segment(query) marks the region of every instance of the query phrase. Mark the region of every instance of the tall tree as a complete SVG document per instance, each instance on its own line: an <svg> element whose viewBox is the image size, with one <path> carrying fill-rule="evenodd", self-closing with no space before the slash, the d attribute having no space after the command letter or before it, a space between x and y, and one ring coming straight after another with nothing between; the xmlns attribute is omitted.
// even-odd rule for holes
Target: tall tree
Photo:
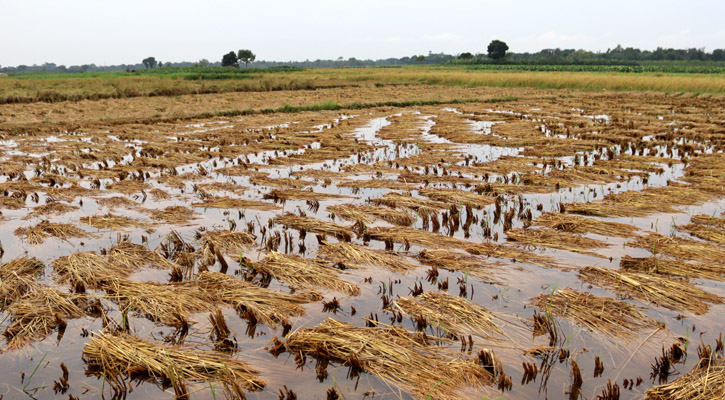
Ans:
<svg viewBox="0 0 725 400"><path fill-rule="evenodd" d="M221 62L222 66L234 66L238 67L237 60L237 54L234 53L236 52L231 51L230 52L224 55Z"/></svg>
<svg viewBox="0 0 725 400"><path fill-rule="evenodd" d="M256 58L256 56L251 50L245 49L241 50L239 50L237 54L237 59L240 61L245 63L245 67L247 67L249 63L254 61Z"/></svg>
<svg viewBox="0 0 725 400"><path fill-rule="evenodd" d="M488 46L487 50L488 52L488 57L495 60L499 60L505 57L506 53L509 49L508 45L504 42L499 40L493 40Z"/></svg>
<svg viewBox="0 0 725 400"><path fill-rule="evenodd" d="M144 59L143 58L142 62L147 69L152 68L154 68L157 64L155 57L148 57Z"/></svg>

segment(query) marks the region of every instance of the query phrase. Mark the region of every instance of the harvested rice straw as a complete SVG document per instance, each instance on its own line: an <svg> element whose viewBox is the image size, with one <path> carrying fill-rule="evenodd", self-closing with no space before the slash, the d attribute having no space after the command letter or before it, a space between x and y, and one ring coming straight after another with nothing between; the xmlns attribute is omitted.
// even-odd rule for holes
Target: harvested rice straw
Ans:
<svg viewBox="0 0 725 400"><path fill-rule="evenodd" d="M91 226L98 229L108 229L115 230L127 227L139 227L147 224L137 219L114 215L108 212L107 214L81 217L79 221L84 224Z"/></svg>
<svg viewBox="0 0 725 400"><path fill-rule="evenodd" d="M631 237L639 230L635 226L620 223L604 221L599 219L593 218L581 217L568 214L545 212L534 221L536 224L545 226L559 231L568 232L579 234L590 233L606 236Z"/></svg>
<svg viewBox="0 0 725 400"><path fill-rule="evenodd" d="M223 253L229 254L237 260L242 252L255 242L255 238L252 234L245 232L235 232L224 230L216 230L205 233L199 241L203 244L212 244L214 248L219 250Z"/></svg>
<svg viewBox="0 0 725 400"><path fill-rule="evenodd" d="M321 221L315 218L303 217L288 213L274 218L275 222L297 230L323 234L332 235L343 241L349 241L352 239L350 232L352 228L343 226L330 222Z"/></svg>
<svg viewBox="0 0 725 400"><path fill-rule="evenodd" d="M0 309L2 309L28 292L40 288L35 279L35 275L42 273L45 266L45 264L34 258L21 257L12 260L4 264L0 265Z"/></svg>
<svg viewBox="0 0 725 400"><path fill-rule="evenodd" d="M427 397L444 400L462 398L455 395L455 391L463 386L473 386L478 387L493 383L493 376L485 369L473 360L444 358L439 348L429 345L425 334L412 332L394 326L358 327L328 318L325 322L313 328L305 328L295 331L288 336L284 346L291 353L303 353L339 362L375 375L387 382L420 398Z"/></svg>
<svg viewBox="0 0 725 400"><path fill-rule="evenodd" d="M429 248L438 248L445 247L462 249L472 254L511 260L517 262L524 262L544 267L555 268L561 267L552 258L535 254L510 246L493 243L474 243L455 238L410 227L377 227L366 230L365 238L389 242L403 243L407 246L413 244Z"/></svg>
<svg viewBox="0 0 725 400"><path fill-rule="evenodd" d="M366 224L373 222L373 218L378 218L395 225L404 226L410 226L415 222L415 218L408 211L384 207L378 207L366 205L345 204L343 205L328 206L327 210L331 213L340 218L351 221L360 221Z"/></svg>
<svg viewBox="0 0 725 400"><path fill-rule="evenodd" d="M419 192L420 195L427 197L433 200L451 204L456 204L469 205L475 208L481 208L494 203L495 199L494 197L482 195L461 190L451 189L421 189Z"/></svg>
<svg viewBox="0 0 725 400"><path fill-rule="evenodd" d="M155 220L164 222L168 224L176 224L185 223L192 219L196 218L196 213L192 210L186 207L180 206L169 206L162 210L147 210L146 212L150 213L151 218Z"/></svg>
<svg viewBox="0 0 725 400"><path fill-rule="evenodd" d="M108 282L115 278L119 278L127 275L133 270L127 265L120 264L116 265L112 264L97 254L89 252L82 252L59 258L53 261L52 265L57 276L57 280L61 283L69 283L76 292L84 292L86 288L97 288L104 283Z"/></svg>
<svg viewBox="0 0 725 400"><path fill-rule="evenodd" d="M192 207L207 208L238 209L251 209L267 211L278 210L278 206L272 203L258 201L224 197L213 197L200 202L191 204Z"/></svg>
<svg viewBox="0 0 725 400"><path fill-rule="evenodd" d="M497 283L493 278L492 269L499 269L500 263L495 263L488 260L485 261L476 256L466 255L447 249L425 249L418 253L417 258L421 263L445 269L451 271L458 271L478 277L487 281L487 283Z"/></svg>
<svg viewBox="0 0 725 400"><path fill-rule="evenodd" d="M433 213L450 207L449 205L443 202L421 199L407 195L394 192L390 192L380 198L369 199L369 202L374 205L379 206L383 205L393 208L411 209L419 213Z"/></svg>
<svg viewBox="0 0 725 400"><path fill-rule="evenodd" d="M197 286L188 285L181 283L162 284L150 282L139 282L123 279L112 279L102 287L106 292L106 297L118 303L122 309L131 310L156 322L160 322L166 325L175 327L187 325L188 318L191 313L196 312L212 310L214 298L210 293Z"/></svg>
<svg viewBox="0 0 725 400"><path fill-rule="evenodd" d="M48 237L55 237L66 241L70 238L81 238L90 236L89 233L72 225L56 223L52 223L47 221L43 221L36 225L31 227L21 227L16 229L14 234L25 239L29 244L34 245L42 244Z"/></svg>
<svg viewBox="0 0 725 400"><path fill-rule="evenodd" d="M689 234L698 238L716 243L721 245L725 244L725 229L708 226L700 224L691 224L684 225L679 225L675 227L681 231Z"/></svg>
<svg viewBox="0 0 725 400"><path fill-rule="evenodd" d="M438 292L429 291L410 299L403 297L394 302L394 306L404 313L414 318L422 318L428 325L437 327L458 336L464 334L471 334L492 340L500 340L504 333L497 323L495 317L489 311L465 298L452 296Z"/></svg>
<svg viewBox="0 0 725 400"><path fill-rule="evenodd" d="M395 190L405 190L407 191L416 189L418 185L387 179L359 180L355 179L336 182L335 184L339 187L362 188L377 188Z"/></svg>
<svg viewBox="0 0 725 400"><path fill-rule="evenodd" d="M206 271L202 273L195 279L186 283L196 285L209 294L216 300L233 305L240 315L255 322L259 322L270 326L276 323L289 323L289 318L304 315L305 311L301 305L308 302L310 296L304 295L291 295L264 288L258 287L237 278L222 273Z"/></svg>
<svg viewBox="0 0 725 400"><path fill-rule="evenodd" d="M254 266L257 271L267 274L277 279L285 282L291 287L308 289L313 291L321 287L346 293L346 294L355 296L360 294L360 288L354 284L339 278L339 270L332 267L327 266L325 261L319 260L313 260L307 259L294 255L285 255L275 251L268 253L264 260Z"/></svg>
<svg viewBox="0 0 725 400"><path fill-rule="evenodd" d="M452 237L442 235L411 227L377 227L366 230L366 238L383 241L389 241L406 244L415 244L424 247L434 247L432 248L447 247L464 248L473 244L473 243Z"/></svg>
<svg viewBox="0 0 725 400"><path fill-rule="evenodd" d="M723 265L725 258L725 248L711 243L675 237L668 237L653 232L648 235L639 237L627 245L639 247L649 250L655 254L663 254L675 258L686 259L719 265Z"/></svg>
<svg viewBox="0 0 725 400"><path fill-rule="evenodd" d="M507 240L521 243L532 246L541 246L563 250L584 254L595 257L604 258L608 258L600 254L587 250L587 249L608 247L606 243L593 239L584 237L573 233L546 228L517 228L506 232Z"/></svg>
<svg viewBox="0 0 725 400"><path fill-rule="evenodd" d="M323 257L336 262L358 266L368 266L370 265L384 268L396 273L403 273L418 267L417 265L409 262L404 258L394 253L370 249L350 242L334 243L323 242L319 249L319 254Z"/></svg>
<svg viewBox="0 0 725 400"><path fill-rule="evenodd" d="M123 207L132 209L138 207L140 203L137 203L125 197L121 196L115 196L111 197L96 198L96 200L99 205L104 206L110 208Z"/></svg>
<svg viewBox="0 0 725 400"><path fill-rule="evenodd" d="M315 200L339 198L348 198L351 196L347 196L338 194L319 192L315 192L311 190L283 189L274 189L262 197L265 199L270 199L275 201L298 200Z"/></svg>
<svg viewBox="0 0 725 400"><path fill-rule="evenodd" d="M141 245L132 243L125 240L118 243L108 251L108 259L111 264L123 266L130 270L136 270L146 267L164 269L168 269L181 268L181 266L167 259L156 251L147 248Z"/></svg>
<svg viewBox="0 0 725 400"><path fill-rule="evenodd" d="M592 331L599 331L611 337L629 339L634 336L634 332L647 328L652 328L657 325L657 321L643 314L632 304L610 298L596 296L589 293L578 292L570 289L562 289L553 294L542 294L532 300L534 305L547 313L572 320L586 327Z"/></svg>
<svg viewBox="0 0 725 400"><path fill-rule="evenodd" d="M725 218L718 218L718 217L701 214L699 215L695 215L691 217L692 223L703 225L709 227L714 227L721 228L725 229ZM725 215L725 213L722 214Z"/></svg>
<svg viewBox="0 0 725 400"><path fill-rule="evenodd" d="M166 200L170 198L170 195L166 192L158 188L155 188L151 190L150 189L149 193L155 201L159 201Z"/></svg>
<svg viewBox="0 0 725 400"><path fill-rule="evenodd" d="M68 319L81 317L84 313L79 304L86 299L83 295L65 293L49 288L38 288L34 291L27 293L6 309L11 321L3 333L8 341L7 349L16 349L34 340L41 340L58 327L65 328Z"/></svg>
<svg viewBox="0 0 725 400"><path fill-rule="evenodd" d="M707 292L683 281L675 280L662 276L630 272L622 272L590 266L583 269L579 273L580 278L593 284L597 284L613 291L627 295L638 300L648 302L677 311L682 310L687 310L697 315L701 315L708 311L709 307L707 303L719 304L724 301L721 297Z"/></svg>
<svg viewBox="0 0 725 400"><path fill-rule="evenodd" d="M690 261L675 260L661 256L654 256L646 258L635 258L625 255L620 262L620 267L629 271L653 274L659 274L684 277L687 278L699 278L708 279L716 281L725 281L725 265L721 264L690 262Z"/></svg>
<svg viewBox="0 0 725 400"><path fill-rule="evenodd" d="M271 187L282 188L294 188L301 189L305 187L313 184L313 182L303 180L299 179L283 178L271 178L264 174L258 174L250 177L250 183L255 185Z"/></svg>
<svg viewBox="0 0 725 400"><path fill-rule="evenodd" d="M565 208L568 213L603 217L641 217L655 212L670 213L678 212L673 206L699 204L710 199L711 195L691 187L677 184L670 183L668 187L648 188L640 192L632 191L606 195L603 200L591 202L575 203L569 205Z"/></svg>
<svg viewBox="0 0 725 400"><path fill-rule="evenodd" d="M79 207L56 201L54 201L49 203L35 207L32 212L28 213L23 219L30 219L37 216L58 215L66 214L66 213L80 209Z"/></svg>
<svg viewBox="0 0 725 400"><path fill-rule="evenodd" d="M721 399L725 398L725 362L722 358L706 357L693 367L693 369L686 374L671 382L649 389L645 392L647 400L670 400L675 399L704 400Z"/></svg>
<svg viewBox="0 0 725 400"><path fill-rule="evenodd" d="M260 390L266 383L257 377L258 372L244 362L231 358L228 354L216 351L201 350L196 348L166 345L149 341L123 333L114 334L104 331L97 334L84 346L82 357L90 372L104 376L114 389L119 392L126 392L128 387L125 380L142 376L161 381L170 380L178 397L186 397L185 380L208 385L212 382L219 382L233 396L244 399L245 396L240 383L249 390Z"/></svg>

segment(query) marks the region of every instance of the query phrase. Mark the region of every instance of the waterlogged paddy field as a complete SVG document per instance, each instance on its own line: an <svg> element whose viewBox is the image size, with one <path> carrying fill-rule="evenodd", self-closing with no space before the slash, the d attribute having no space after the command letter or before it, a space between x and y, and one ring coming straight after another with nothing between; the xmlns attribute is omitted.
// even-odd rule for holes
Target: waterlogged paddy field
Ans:
<svg viewBox="0 0 725 400"><path fill-rule="evenodd" d="M0 270L1 350L0 394L6 398L77 398L244 397L252 399L481 398L721 398L725 376L722 341L725 259L725 109L721 100L657 95L569 93L564 97L516 92L517 100L414 107L272 114L157 122L83 122L71 105L56 107L57 130L47 124L0 131L0 240L3 250Z"/></svg>

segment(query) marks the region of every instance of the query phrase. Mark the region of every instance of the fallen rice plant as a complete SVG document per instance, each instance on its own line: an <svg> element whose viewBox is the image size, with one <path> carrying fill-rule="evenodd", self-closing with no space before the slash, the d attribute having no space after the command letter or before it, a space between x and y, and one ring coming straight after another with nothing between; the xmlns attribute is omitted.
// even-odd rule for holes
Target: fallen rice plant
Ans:
<svg viewBox="0 0 725 400"><path fill-rule="evenodd" d="M104 284L103 288L106 292L106 297L118 303L121 309L135 312L156 322L160 322L168 326L181 327L188 325L188 318L191 313L210 310L213 308L214 297L208 292L197 286L186 285L182 283L161 284L150 282L139 282L123 279L114 279Z"/></svg>
<svg viewBox="0 0 725 400"><path fill-rule="evenodd" d="M148 210L152 219L170 224L179 224L188 222L190 220L195 218L196 214L194 211L186 207L180 206L170 206L160 210L152 209L154 210Z"/></svg>
<svg viewBox="0 0 725 400"><path fill-rule="evenodd" d="M387 269L394 272L403 273L418 267L401 256L394 253L370 249L350 242L334 243L323 242L319 249L319 255L334 262L357 266L375 266Z"/></svg>
<svg viewBox="0 0 725 400"><path fill-rule="evenodd" d="M705 215L701 214L699 215L695 215L691 217L692 224L694 223L710 227L725 228L725 218Z"/></svg>
<svg viewBox="0 0 725 400"><path fill-rule="evenodd" d="M684 232L701 239L713 242L721 245L725 245L725 229L717 227L696 223L689 223L691 224L677 226L677 229Z"/></svg>
<svg viewBox="0 0 725 400"><path fill-rule="evenodd" d="M257 371L245 363L232 358L228 354L216 351L202 350L196 348L166 345L149 341L124 333L111 333L103 331L97 334L83 348L82 358L88 367L89 373L102 375L110 384L116 393L125 393L131 388L126 379L144 378L161 381L169 381L176 392L177 397L189 397L185 385L186 380L207 385L211 382L219 382L234 397L245 398L242 386L249 390L260 390L266 383L257 377Z"/></svg>
<svg viewBox="0 0 725 400"><path fill-rule="evenodd" d="M545 212L534 221L536 224L545 226L560 231L580 234L591 233L606 236L631 237L637 232L637 228L631 225L605 221L594 218L581 217L569 214Z"/></svg>
<svg viewBox="0 0 725 400"><path fill-rule="evenodd" d="M469 205L474 208L481 208L494 203L495 198L461 190L449 189L423 189L419 191L420 195L427 197L433 200L451 204L468 206Z"/></svg>
<svg viewBox="0 0 725 400"><path fill-rule="evenodd" d="M657 321L643 314L632 304L610 298L596 296L589 293L579 292L569 289L562 289L553 294L542 294L533 299L533 304L546 313L573 320L593 331L598 331L615 338L623 338L628 339L633 337L636 331L657 326Z"/></svg>
<svg viewBox="0 0 725 400"><path fill-rule="evenodd" d="M342 226L331 222L320 221L320 220L313 218L297 216L293 214L286 214L275 218L274 221L288 227L302 231L331 235L343 241L350 241L352 237L350 233L351 228Z"/></svg>
<svg viewBox="0 0 725 400"><path fill-rule="evenodd" d="M366 230L365 238L379 240L385 242L388 248L392 248L392 243L403 243L407 249L412 243L424 247L437 249L443 247L463 249L471 254L510 260L517 262L524 262L545 267L556 268L560 266L550 257L535 254L510 246L493 243L474 243L455 238L410 227L379 227Z"/></svg>
<svg viewBox="0 0 725 400"><path fill-rule="evenodd" d="M307 259L294 255L286 255L272 250L261 263L255 264L254 268L259 272L267 274L277 279L286 282L290 287L308 289L313 291L320 288L325 288L342 292L355 296L360 294L360 288L356 285L344 280L339 277L339 271L330 266L324 261Z"/></svg>
<svg viewBox="0 0 725 400"><path fill-rule="evenodd" d="M546 228L526 229L517 229L507 231L507 240L517 242L531 246L541 246L563 250L584 254L596 257L605 258L605 256L588 250L594 248L602 248L608 245L601 241L581 236L577 234L569 232Z"/></svg>
<svg viewBox="0 0 725 400"><path fill-rule="evenodd" d="M202 235L200 242L205 245L211 244L214 248L222 252L233 256L238 259L240 253L246 249L255 242L255 238L252 234L245 232L235 232L224 230L214 230L206 233Z"/></svg>
<svg viewBox="0 0 725 400"><path fill-rule="evenodd" d="M117 265L112 264L97 254L89 252L82 252L59 258L53 261L52 265L57 276L57 280L61 283L69 283L75 292L82 293L88 288L99 288L102 284L107 283L116 278L119 278L129 274L132 270L129 266L121 264Z"/></svg>
<svg viewBox="0 0 725 400"><path fill-rule="evenodd" d="M80 222L98 229L107 229L116 230L128 227L136 227L145 226L144 222L137 219L114 215L110 213L103 215L98 215L83 217L80 218Z"/></svg>
<svg viewBox="0 0 725 400"><path fill-rule="evenodd" d="M725 360L719 357L709 355L702 359L686 374L671 382L660 385L650 389L645 392L647 400L667 400L676 399L703 400L720 399L725 398Z"/></svg>
<svg viewBox="0 0 725 400"><path fill-rule="evenodd" d="M492 340L499 340L504 333L497 323L494 315L484 308L465 298L452 296L438 292L429 291L410 299L403 297L394 302L396 308L415 319L425 320L428 325L436 327L458 336L463 335L475 335Z"/></svg>
<svg viewBox="0 0 725 400"><path fill-rule="evenodd" d="M78 210L79 207L57 201L53 201L44 205L38 206L34 208L32 212L28 213L23 219L29 219L37 216L60 215L65 214L69 212Z"/></svg>
<svg viewBox="0 0 725 400"><path fill-rule="evenodd" d="M673 213L678 211L672 206L690 205L702 203L710 199L711 195L691 187L671 183L669 186L658 188L648 188L640 192L630 191L605 196L603 200L591 202L583 202L567 205L566 211L575 214L604 217L642 217L656 212L665 213Z"/></svg>
<svg viewBox="0 0 725 400"><path fill-rule="evenodd" d="M147 248L141 245L132 243L124 239L108 250L108 260L110 264L123 266L127 270L137 270L146 267L162 269L171 269L182 268L177 264L165 258L158 252Z"/></svg>
<svg viewBox="0 0 725 400"><path fill-rule="evenodd" d="M725 248L715 244L699 241L676 237L671 237L665 236L655 233L651 233L646 236L640 236L627 245L639 247L649 250L656 254L663 254L675 258L692 260L717 265L723 265L723 260L725 260Z"/></svg>
<svg viewBox="0 0 725 400"><path fill-rule="evenodd" d="M55 237L62 240L67 240L70 238L79 238L88 237L89 233L72 225L59 223L52 223L47 221L43 221L32 227L21 227L15 230L15 234L20 237L23 237L29 244L34 245L42 244L48 237Z"/></svg>
<svg viewBox="0 0 725 400"><path fill-rule="evenodd" d="M371 199L369 200L371 204L379 206L383 205L393 208L411 209L419 213L427 214L436 212L444 209L448 209L449 205L443 202L421 199L407 195L394 192L390 192L380 198Z"/></svg>
<svg viewBox="0 0 725 400"><path fill-rule="evenodd" d="M193 207L206 208L237 209L251 209L267 211L280 209L276 204L258 201L224 197L212 197L201 202L197 202L190 205Z"/></svg>
<svg viewBox="0 0 725 400"><path fill-rule="evenodd" d="M0 309L11 303L30 291L37 289L39 286L35 281L35 276L43 272L45 264L35 258L21 257L0 265Z"/></svg>
<svg viewBox="0 0 725 400"><path fill-rule="evenodd" d="M82 306L85 296L60 292L50 288L37 288L18 300L6 309L11 322L3 333L7 340L9 349L19 348L33 340L41 340L57 328L61 330L65 329L68 319L81 317L84 313Z"/></svg>
<svg viewBox="0 0 725 400"><path fill-rule="evenodd" d="M363 205L345 204L332 206L327 208L329 212L340 218L347 220L356 222L360 221L365 224L373 223L373 218L378 218L395 225L404 226L410 226L415 222L415 218L408 212L404 210L399 210L392 208Z"/></svg>
<svg viewBox="0 0 725 400"><path fill-rule="evenodd" d="M284 343L284 347L291 353L302 353L312 355L320 359L342 362L354 370L360 370L374 374L389 383L420 398L428 396L437 399L459 399L455 392L463 386L480 386L493 383L493 375L475 361L467 359L448 359L443 357L439 349L429 344L425 335L390 326L359 327L327 318L325 322L313 328L303 328L295 331L289 335Z"/></svg>
<svg viewBox="0 0 725 400"><path fill-rule="evenodd" d="M309 301L309 296L286 294L264 288L258 287L234 277L216 272L202 272L196 279L186 283L196 285L217 300L232 305L240 315L253 322L258 322L268 325L272 325L276 323L288 324L291 317L305 315L305 310L301 305Z"/></svg>
<svg viewBox="0 0 725 400"><path fill-rule="evenodd" d="M311 190L283 189L274 189L262 197L265 199L270 199L276 202L291 200L316 200L336 198L349 198L349 196L320 192L315 192Z"/></svg>
<svg viewBox="0 0 725 400"><path fill-rule="evenodd" d="M653 256L645 258L636 258L625 255L620 262L620 266L624 269L630 271L652 274L658 274L676 276L688 278L700 278L721 281L725 280L725 266L721 264L703 263L671 259L660 256Z"/></svg>
<svg viewBox="0 0 725 400"><path fill-rule="evenodd" d="M488 261L483 261L480 257L468 255L446 249L425 249L418 253L417 259L422 263L452 271L458 271L478 277L487 281L491 282L494 270L499 269L499 264Z"/></svg>
<svg viewBox="0 0 725 400"><path fill-rule="evenodd" d="M723 302L722 298L698 288L684 281L671 279L666 277L625 271L621 272L591 266L583 269L579 272L580 278L590 283L600 285L615 292L625 294L641 301L648 302L677 311L682 310L687 310L697 315L704 314L709 308L708 303L719 304Z"/></svg>

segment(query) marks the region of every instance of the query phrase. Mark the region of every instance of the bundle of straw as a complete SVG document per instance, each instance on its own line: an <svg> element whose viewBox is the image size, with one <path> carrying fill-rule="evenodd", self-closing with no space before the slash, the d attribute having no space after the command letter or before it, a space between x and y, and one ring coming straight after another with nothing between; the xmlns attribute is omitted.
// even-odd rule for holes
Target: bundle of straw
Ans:
<svg viewBox="0 0 725 400"><path fill-rule="evenodd" d="M84 346L82 357L90 372L103 375L118 392L125 392L127 388L125 378L142 377L164 381L170 381L178 397L189 397L184 382L189 381L201 383L218 382L232 395L242 399L246 398L242 389L242 385L249 390L260 390L266 383L257 377L257 371L242 361L233 359L226 353L159 344L123 333L114 334L107 332L98 333Z"/></svg>
<svg viewBox="0 0 725 400"><path fill-rule="evenodd" d="M675 280L662 276L622 271L622 272L590 266L583 269L579 272L579 276L584 280L592 283L602 285L617 292L626 294L636 299L656 304L674 310L687 310L699 315L704 314L709 308L708 303L722 303L723 299L719 296L710 293L696 287L684 281Z"/></svg>
<svg viewBox="0 0 725 400"><path fill-rule="evenodd" d="M468 334L478 335L483 338L497 340L504 334L496 322L496 317L486 309L464 298L451 296L443 293L429 291L411 299L401 298L393 303L403 313L413 317L423 318L427 324L440 328L455 335Z"/></svg>
<svg viewBox="0 0 725 400"><path fill-rule="evenodd" d="M463 385L480 386L492 383L493 377L488 371L472 360L443 358L441 350L428 344L426 335L391 326L369 327L357 327L328 318L325 322L313 328L304 328L290 333L284 345L290 353L302 352L320 358L337 361L373 374L401 389L421 398L428 396L437 399L460 399L454 392Z"/></svg>

